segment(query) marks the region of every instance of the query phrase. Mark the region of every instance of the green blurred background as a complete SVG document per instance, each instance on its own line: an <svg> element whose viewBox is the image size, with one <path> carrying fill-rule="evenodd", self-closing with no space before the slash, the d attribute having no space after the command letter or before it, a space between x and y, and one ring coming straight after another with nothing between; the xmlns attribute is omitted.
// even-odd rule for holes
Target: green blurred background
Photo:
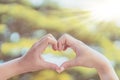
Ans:
<svg viewBox="0 0 120 80"><path fill-rule="evenodd" d="M32 45L33 44L43 36L49 33L53 34L57 39L58 39L62 34L67 33L82 41L94 49L95 49L100 52L108 58L115 69L119 77L120 77L120 14L119 5L120 1L118 0L0 0L0 63L4 63L5 62L21 56L27 52ZM11 80L99 80L99 77L95 69L91 69L82 67L76 67L67 70L62 73L58 74L57 72L50 70L44 70L31 73L22 74L18 76L16 76L10 79ZM69 59L71 59L75 57L75 53L70 49L64 52L53 51L49 46L44 53L44 57L50 59L47 61L52 60L55 62L57 58L57 61L58 65L63 62Z"/></svg>

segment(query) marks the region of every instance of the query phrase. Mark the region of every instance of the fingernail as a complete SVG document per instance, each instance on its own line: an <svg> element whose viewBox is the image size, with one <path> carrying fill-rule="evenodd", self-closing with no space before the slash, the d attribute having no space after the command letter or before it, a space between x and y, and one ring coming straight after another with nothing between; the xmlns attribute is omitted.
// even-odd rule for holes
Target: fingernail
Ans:
<svg viewBox="0 0 120 80"><path fill-rule="evenodd" d="M60 73L64 71L64 67L60 67L62 68L55 70L59 73Z"/></svg>
<svg viewBox="0 0 120 80"><path fill-rule="evenodd" d="M64 71L64 67L61 67L60 71L63 72Z"/></svg>
<svg viewBox="0 0 120 80"><path fill-rule="evenodd" d="M59 68L55 70L58 71L56 72L60 73L60 68Z"/></svg>
<svg viewBox="0 0 120 80"><path fill-rule="evenodd" d="M60 73L60 70L55 70L59 73Z"/></svg>

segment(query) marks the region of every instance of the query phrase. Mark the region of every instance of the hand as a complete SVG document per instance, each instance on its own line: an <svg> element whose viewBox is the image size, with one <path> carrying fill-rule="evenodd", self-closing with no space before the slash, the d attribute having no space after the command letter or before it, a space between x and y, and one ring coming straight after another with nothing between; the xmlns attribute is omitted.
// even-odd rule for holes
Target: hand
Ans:
<svg viewBox="0 0 120 80"><path fill-rule="evenodd" d="M41 56L41 55L44 51L48 45L53 45L51 46L55 49L57 49L57 42L55 38L50 34L49 34L45 36L41 39L41 40L35 43L28 52L28 53L21 58L19 62L22 66L24 69L25 70L28 72L41 70L42 69L52 69L56 70L58 67L58 66L52 63L51 63L44 61L44 60Z"/></svg>
<svg viewBox="0 0 120 80"><path fill-rule="evenodd" d="M48 45L52 45L53 49L56 50L57 48L57 42L55 38L50 34L47 35L42 38L41 39L41 40L35 43L31 48L25 55L21 57L7 62L1 65L0 66L0 80L6 80L16 75L17 75L28 72L36 71L44 69L51 69L55 70L58 69L58 66L52 63L51 63L44 61L44 60L41 56L41 55Z"/></svg>
<svg viewBox="0 0 120 80"><path fill-rule="evenodd" d="M69 67L80 66L92 68L96 68L96 69L98 72L101 79L102 80L119 80L114 70L106 57L105 57L100 53L94 50L86 45L82 42L78 40L67 34L64 34L63 36L59 38L58 43L58 50L65 50L69 47L73 49L76 54L76 55L75 59L68 61L62 64L60 68L56 70L59 72L59 73L65 70L66 69L71 68Z"/></svg>
<svg viewBox="0 0 120 80"><path fill-rule="evenodd" d="M90 67L90 68L94 67L94 68L98 66L98 62L101 63L103 63L105 59L105 61L107 61L105 57L99 53L89 47L82 42L78 40L67 34L64 34L60 39L59 37L58 44L58 48L59 46L58 50L65 50L69 47L73 49L74 50L76 54L76 58L72 60L68 61L61 65L63 66L60 66L65 68L65 69L70 67L79 66Z"/></svg>

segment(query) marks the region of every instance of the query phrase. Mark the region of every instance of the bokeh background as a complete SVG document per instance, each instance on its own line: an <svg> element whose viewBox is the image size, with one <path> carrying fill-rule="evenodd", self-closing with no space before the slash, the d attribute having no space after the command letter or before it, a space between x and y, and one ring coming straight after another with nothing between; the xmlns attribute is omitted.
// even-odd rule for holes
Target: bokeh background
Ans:
<svg viewBox="0 0 120 80"><path fill-rule="evenodd" d="M108 58L115 69L115 70L120 78L120 8L120 1L118 0L0 0L0 62L1 64L5 62L21 56L25 54L33 44L37 41L43 36L49 33L53 34L56 38L57 40L62 34L67 33L82 41L92 48L95 49L100 52ZM76 67L69 69L60 74L54 71L50 70L44 70L31 73L27 73L16 76L10 79L11 80L100 80L98 75L95 69L91 69L82 67ZM44 53L43 57L44 57L46 61L51 61L59 65L63 63L65 61L71 59L75 57L75 53L70 49L67 49L67 50L63 52L53 51L49 46Z"/></svg>

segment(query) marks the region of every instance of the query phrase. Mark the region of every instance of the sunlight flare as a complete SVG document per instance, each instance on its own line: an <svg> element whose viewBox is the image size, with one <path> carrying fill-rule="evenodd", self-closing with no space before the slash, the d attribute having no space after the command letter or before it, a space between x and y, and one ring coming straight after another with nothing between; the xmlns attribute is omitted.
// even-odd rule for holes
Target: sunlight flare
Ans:
<svg viewBox="0 0 120 80"><path fill-rule="evenodd" d="M91 11L91 14L93 18L97 20L101 20L106 21L115 20L119 19L120 21L120 0L110 0L106 1L104 3L100 4L96 4L96 6L92 7L90 11Z"/></svg>

